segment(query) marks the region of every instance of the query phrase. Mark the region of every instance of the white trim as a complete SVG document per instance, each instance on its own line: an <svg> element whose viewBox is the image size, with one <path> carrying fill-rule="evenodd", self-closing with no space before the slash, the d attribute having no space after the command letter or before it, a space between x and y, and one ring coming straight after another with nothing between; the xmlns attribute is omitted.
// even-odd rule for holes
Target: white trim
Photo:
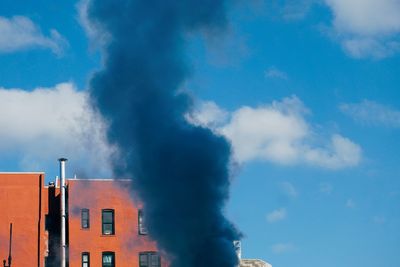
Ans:
<svg viewBox="0 0 400 267"><path fill-rule="evenodd" d="M94 182L99 181L118 181L129 182L133 180L129 179L124 179L108 178L68 178L65 180L70 181L85 181L89 182L94 181Z"/></svg>

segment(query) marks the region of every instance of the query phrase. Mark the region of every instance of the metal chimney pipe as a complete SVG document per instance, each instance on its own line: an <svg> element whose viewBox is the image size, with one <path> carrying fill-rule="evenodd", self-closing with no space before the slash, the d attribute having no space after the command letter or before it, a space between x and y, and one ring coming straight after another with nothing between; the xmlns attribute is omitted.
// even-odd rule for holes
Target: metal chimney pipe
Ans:
<svg viewBox="0 0 400 267"><path fill-rule="evenodd" d="M233 242L234 248L236 253L239 260L240 262L242 254L241 247L241 242L240 240L236 240L234 241Z"/></svg>
<svg viewBox="0 0 400 267"><path fill-rule="evenodd" d="M61 158L59 159L60 165L60 203L61 225L61 238L60 236L61 244L61 253L60 251L61 259L61 267L66 267L66 213L66 187L65 168L65 164L67 160L66 158Z"/></svg>
<svg viewBox="0 0 400 267"><path fill-rule="evenodd" d="M11 253L12 251L12 223L10 223L10 229L9 246L9 250L8 261L8 265L6 265L7 260L3 260L3 267L11 267L12 257Z"/></svg>

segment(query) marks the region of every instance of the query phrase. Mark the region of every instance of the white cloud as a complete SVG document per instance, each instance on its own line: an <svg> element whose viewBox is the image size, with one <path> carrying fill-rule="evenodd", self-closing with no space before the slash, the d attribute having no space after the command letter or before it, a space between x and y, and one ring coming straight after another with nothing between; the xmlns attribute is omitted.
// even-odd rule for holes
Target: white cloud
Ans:
<svg viewBox="0 0 400 267"><path fill-rule="evenodd" d="M362 58L371 56L378 59L388 57L400 50L400 42L395 41L391 41L383 42L374 38L366 37L360 38L362 37L355 37L357 38L351 37L353 38L343 39L342 41L342 45L345 51L355 58Z"/></svg>
<svg viewBox="0 0 400 267"><path fill-rule="evenodd" d="M10 18L2 17L0 15L0 53L7 53L34 48L44 48L51 49L54 54L61 55L63 50L67 44L66 40L54 29L50 29L50 36L44 36L39 27L40 26L35 25L33 21L26 17L22 16L15 16Z"/></svg>
<svg viewBox="0 0 400 267"><path fill-rule="evenodd" d="M287 196L292 197L297 197L298 195L298 193L296 189L292 183L288 182L282 182L281 185L281 187L283 191Z"/></svg>
<svg viewBox="0 0 400 267"><path fill-rule="evenodd" d="M379 126L379 125L396 128L400 128L400 111L388 106L383 105L373 101L365 100L359 103L345 103L340 105L339 108L342 112L351 117L356 121L363 124Z"/></svg>
<svg viewBox="0 0 400 267"><path fill-rule="evenodd" d="M396 0L324 0L331 10L333 15L332 28L336 36L341 43L345 51L352 56L358 58L372 57L375 58L383 58L392 55L400 50L400 41L399 37L400 31L400 1Z"/></svg>
<svg viewBox="0 0 400 267"><path fill-rule="evenodd" d="M278 254L280 254L290 252L294 250L295 248L295 246L291 243L276 243L278 244L274 244L271 248L273 253Z"/></svg>
<svg viewBox="0 0 400 267"><path fill-rule="evenodd" d="M221 132L231 140L238 160L242 162L259 158L286 164L296 161L299 156L298 144L308 135L308 127L302 116L303 110L302 103L296 98L288 98L280 102L273 102L272 105L266 105L258 108L254 108L245 106L233 112L231 120L228 124L221 128Z"/></svg>
<svg viewBox="0 0 400 267"><path fill-rule="evenodd" d="M350 1L346 0L324 0L332 9L335 15L333 24L337 30L366 35L375 34L391 34L400 31L400 2L397 0L354 0Z"/></svg>
<svg viewBox="0 0 400 267"><path fill-rule="evenodd" d="M78 12L78 16L79 22L89 37L93 37L96 36L96 31L95 27L91 24L89 19L88 16L87 11L89 3L89 0L82 0L78 2L76 6Z"/></svg>
<svg viewBox="0 0 400 267"><path fill-rule="evenodd" d="M268 9L273 10L273 14L279 13L284 20L297 20L305 18L315 4L322 4L330 8L332 15L332 20L328 28L328 35L340 43L344 51L353 58L368 58L381 59L392 55L400 51L400 0L298 0L286 0L284 1L277 1L269 4Z"/></svg>
<svg viewBox="0 0 400 267"><path fill-rule="evenodd" d="M288 77L287 73L284 72L275 67L269 67L265 72L265 76L268 78L272 78L286 80L288 79Z"/></svg>
<svg viewBox="0 0 400 267"><path fill-rule="evenodd" d="M309 148L304 151L304 156L307 162L319 166L332 169L337 169L352 166L356 166L360 162L361 158L361 148L350 140L335 133L331 138L330 144L324 148Z"/></svg>
<svg viewBox="0 0 400 267"><path fill-rule="evenodd" d="M348 199L346 202L345 206L348 208L353 209L356 207L356 204L353 199Z"/></svg>
<svg viewBox="0 0 400 267"><path fill-rule="evenodd" d="M195 113L186 114L186 119L193 124L198 125L202 125L211 128L213 128L226 122L228 118L228 112L220 108L215 102L209 101L198 102L198 104L196 107Z"/></svg>
<svg viewBox="0 0 400 267"><path fill-rule="evenodd" d="M203 117L211 117L202 115L205 111L201 109L195 110L189 117L198 124L209 127L218 133L227 137L231 142L233 147L235 159L241 163L253 160L265 160L280 164L299 164L304 163L331 169L338 169L357 165L361 160L361 148L350 140L337 134L333 134L331 137L320 144L316 144L315 139L322 138L313 133L310 126L307 122L305 116L310 112L296 96L285 98L281 101L275 101L270 104L255 108L244 106L229 114L231 119L224 123L217 123L211 126L210 122L201 123Z"/></svg>
<svg viewBox="0 0 400 267"><path fill-rule="evenodd" d="M287 214L286 209L282 208L275 210L267 214L266 218L269 223L272 223L277 222L283 220L287 217Z"/></svg>
<svg viewBox="0 0 400 267"><path fill-rule="evenodd" d="M77 3L76 8L78 12L78 20L85 32L91 43L92 48L96 48L97 46L101 46L106 44L110 39L110 34L105 31L101 30L101 26L95 23L89 19L88 14L88 9L90 0L82 0Z"/></svg>
<svg viewBox="0 0 400 267"><path fill-rule="evenodd" d="M38 170L44 170L51 169L58 157L65 156L70 159L70 169L82 175L86 174L92 177L110 175L109 158L115 150L107 144L105 134L105 126L101 118L89 108L86 93L79 91L70 83L57 84L54 88L37 88L30 92L19 89L8 89L0 88L0 124L6 127L0 127L0 149L3 154L14 154L19 160L20 168L27 171Z"/></svg>

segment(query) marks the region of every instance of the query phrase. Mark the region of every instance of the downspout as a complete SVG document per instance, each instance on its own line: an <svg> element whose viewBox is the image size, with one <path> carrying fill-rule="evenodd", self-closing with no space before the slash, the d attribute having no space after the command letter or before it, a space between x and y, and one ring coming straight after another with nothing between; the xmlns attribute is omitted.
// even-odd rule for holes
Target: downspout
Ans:
<svg viewBox="0 0 400 267"><path fill-rule="evenodd" d="M61 259L60 266L62 267L66 267L66 248L67 244L66 243L66 187L65 168L65 164L67 160L66 158L61 158L59 159L60 165L60 204L61 226L61 235L60 239L61 253L60 251Z"/></svg>

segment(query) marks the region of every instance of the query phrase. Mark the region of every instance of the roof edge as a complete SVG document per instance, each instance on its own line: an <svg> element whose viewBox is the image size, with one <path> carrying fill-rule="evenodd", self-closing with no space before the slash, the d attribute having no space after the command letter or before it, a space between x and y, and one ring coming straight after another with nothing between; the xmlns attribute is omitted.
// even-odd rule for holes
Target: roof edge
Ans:
<svg viewBox="0 0 400 267"><path fill-rule="evenodd" d="M0 172L0 174L45 174L45 172Z"/></svg>
<svg viewBox="0 0 400 267"><path fill-rule="evenodd" d="M129 181L129 182L133 180L129 179L125 179L109 178L66 178L67 181L89 181L87 182L94 181L99 181L97 182L104 181L125 181L125 182Z"/></svg>

